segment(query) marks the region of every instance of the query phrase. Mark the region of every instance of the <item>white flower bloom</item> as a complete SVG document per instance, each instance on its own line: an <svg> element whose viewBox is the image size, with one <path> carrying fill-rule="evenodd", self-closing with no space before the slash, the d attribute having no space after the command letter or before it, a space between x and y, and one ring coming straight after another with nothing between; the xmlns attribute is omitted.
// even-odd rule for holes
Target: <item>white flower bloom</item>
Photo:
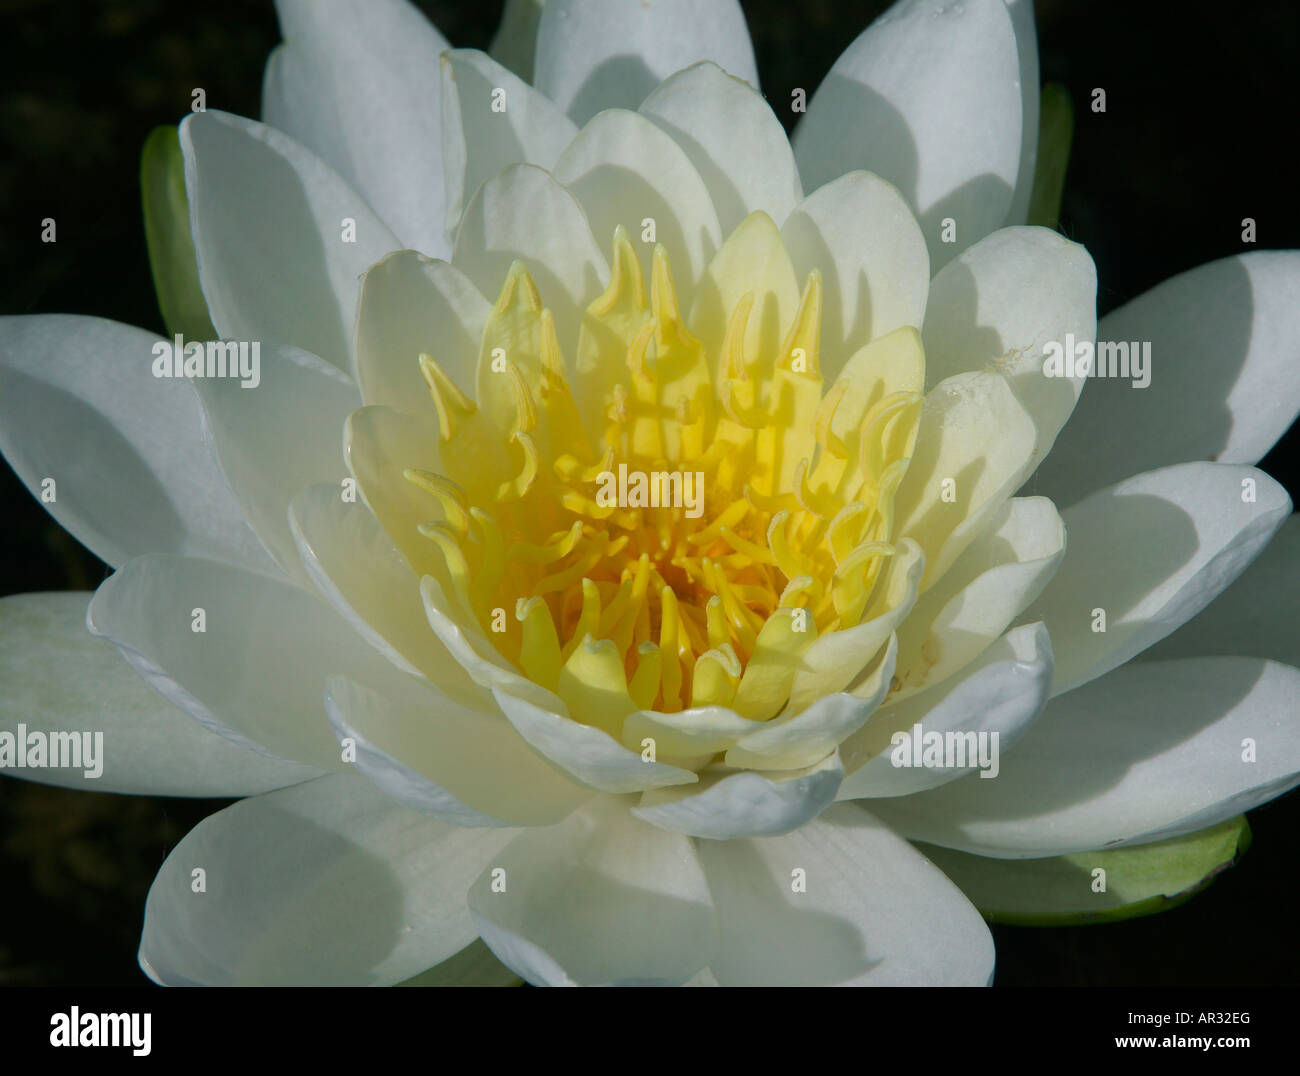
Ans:
<svg viewBox="0 0 1300 1076"><path fill-rule="evenodd" d="M986 984L993 974L993 941L976 907L911 841L996 859L1049 857L1158 840L1220 823L1300 783L1300 676L1294 619L1272 580L1294 570L1297 532L1286 491L1254 466L1300 410L1296 253L1247 254L1183 274L1096 323L1096 271L1084 248L1026 222L1038 124L1037 56L1028 2L907 0L866 29L832 68L790 143L761 93L743 17L733 0L552 0L515 4L499 43L532 84L481 52L456 49L401 0L278 0L284 42L266 65L264 124L214 110L187 117L179 131L199 281L218 337L261 343L260 382L153 377L151 333L93 318L51 315L0 321L0 449L31 488L57 474L56 519L117 570L93 596L31 595L0 600L4 694L33 729L103 728L106 790L250 797L202 822L166 860L149 895L139 961L159 983L397 983L432 969L428 981L499 981L505 967L533 983ZM1047 343L1146 339L1168 365L1143 392L1043 372ZM946 767L898 765L896 746L918 726L1003 750L991 781L973 757ZM1249 341L1225 394L1207 399L1201 379L1245 317ZM677 506L637 502L627 481L672 474ZM1211 408L1222 440L1202 440Z"/></svg>

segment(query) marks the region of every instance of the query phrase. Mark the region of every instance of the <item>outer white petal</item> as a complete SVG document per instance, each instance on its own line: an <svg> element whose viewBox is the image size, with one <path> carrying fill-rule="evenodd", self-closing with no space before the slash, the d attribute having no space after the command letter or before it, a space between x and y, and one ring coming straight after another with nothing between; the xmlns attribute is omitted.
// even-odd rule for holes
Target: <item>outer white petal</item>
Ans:
<svg viewBox="0 0 1300 1076"><path fill-rule="evenodd" d="M292 577L306 579L289 527L288 506L294 495L305 486L328 481L338 484L346 473L341 444L344 421L360 402L352 378L315 356L291 347L275 346L261 354L260 382L255 388L230 378L194 378L206 422L223 471L245 515L277 563Z"/></svg>
<svg viewBox="0 0 1300 1076"><path fill-rule="evenodd" d="M1202 655L1240 655L1267 658L1300 667L1300 545L1300 514L1291 514L1265 548L1238 579L1190 621L1140 656L1146 661Z"/></svg>
<svg viewBox="0 0 1300 1076"><path fill-rule="evenodd" d="M394 985L457 953L477 935L464 898L471 881L518 831L507 829L472 829L444 824L397 805L359 776L332 775L300 786L242 801L200 822L167 857L148 894L139 960L152 979L167 985ZM203 869L206 891L193 890L195 869Z"/></svg>
<svg viewBox="0 0 1300 1076"><path fill-rule="evenodd" d="M646 792L631 813L646 822L671 831L714 840L788 833L811 820L833 802L844 773L838 755L833 753L821 761L803 769L766 772L751 771L708 773L702 776L700 785L682 789L653 790Z"/></svg>
<svg viewBox="0 0 1300 1076"><path fill-rule="evenodd" d="M1198 613L1247 567L1289 515L1292 506L1284 489L1265 474L1252 468L1208 463L1189 463L1141 474L1094 494L1063 512L1070 543L1062 566L1038 600L1023 613L1023 620L1044 620L1050 630L1057 659L1052 695L1068 691L1128 661ZM1104 610L1104 631L1096 630L1101 621L1096 610Z"/></svg>
<svg viewBox="0 0 1300 1076"><path fill-rule="evenodd" d="M463 274L448 263L425 257L413 251L398 251L367 270L361 284L356 334L356 376L365 404L388 405L436 419L436 410L419 366L420 353L430 353L455 383L472 398L481 334L491 306L480 292Z"/></svg>
<svg viewBox="0 0 1300 1076"><path fill-rule="evenodd" d="M1005 760L996 781L969 776L916 796L873 802L872 809L907 837L1000 859L1046 857L1158 839L1204 828L1268 801L1300 781L1300 730L1294 718L1300 703L1300 670L1271 662L1234 657L1134 663L1052 701L1044 714ZM1253 740L1256 754L1249 762L1243 742Z"/></svg>
<svg viewBox="0 0 1300 1076"><path fill-rule="evenodd" d="M729 75L712 62L703 61L669 77L645 99L638 111L671 135L686 154L706 184L724 236L730 233L751 211L762 210L780 225L802 198L802 190L791 147L778 118L761 95L745 81Z"/></svg>
<svg viewBox="0 0 1300 1076"><path fill-rule="evenodd" d="M646 218L654 220L655 240L668 250L682 309L689 309L694 286L722 243L722 232L707 186L687 154L667 133L644 116L625 110L609 109L592 119L563 153L555 167L555 177L568 188L584 210L593 235L601 245L609 244L619 223L639 240ZM642 242L642 266L648 281L652 246Z"/></svg>
<svg viewBox="0 0 1300 1076"><path fill-rule="evenodd" d="M721 911L721 945L709 964L715 978L723 986L906 985L988 985L994 968L994 943L979 913L937 868L858 805L841 805L786 836L698 844L713 899Z"/></svg>
<svg viewBox="0 0 1300 1076"><path fill-rule="evenodd" d="M841 754L850 773L840 790L837 799L898 796L943 784L969 773L975 766L941 768L894 766L892 736L897 732L912 734L914 726L920 723L923 733L997 734L996 756L987 756L989 780L995 780L1002 752L1009 750L1040 715L1047 700L1053 665L1051 642L1042 623L1015 628L986 650L972 668L930 689L876 711L863 730L844 742Z"/></svg>
<svg viewBox="0 0 1300 1076"><path fill-rule="evenodd" d="M0 449L15 471L60 523L99 557L115 567L144 552L167 552L216 557L267 569L274 566L245 521L203 433L200 407L194 391L184 378L155 378L152 374L156 336L141 330L102 319L69 315L0 318ZM44 480L53 479L52 501L42 496Z"/></svg>
<svg viewBox="0 0 1300 1076"><path fill-rule="evenodd" d="M402 243L443 258L449 250L442 235L443 177L441 165L438 57L449 43L407 0L278 0L276 5L285 42L269 58L263 84L263 119L293 137L318 155L360 192Z"/></svg>
<svg viewBox="0 0 1300 1076"><path fill-rule="evenodd" d="M506 720L461 706L446 694L413 681L403 685L392 678L379 692L336 675L328 680L324 703L339 740L350 738L356 746L356 764L362 773L399 803L454 824L470 826L547 825L560 821L592 793L564 777L530 750Z"/></svg>
<svg viewBox="0 0 1300 1076"><path fill-rule="evenodd" d="M895 184L918 211L933 265L937 267L1004 223L1020 169L1022 118L1020 64L1012 21L1002 0L905 0L879 18L839 57L814 96L795 134L795 153L805 187L815 188L847 172L865 167ZM941 240L943 218L956 221L956 242L946 243Z"/></svg>
<svg viewBox="0 0 1300 1076"><path fill-rule="evenodd" d="M1102 342L1150 343L1149 385L1136 389L1134 376L1094 378L1054 452L1039 470L1036 487L1064 506L1128 475L1192 459L1255 464L1296 419L1300 401L1300 251L1262 251L1211 262L1167 280L1100 320L1097 335Z"/></svg>
<svg viewBox="0 0 1300 1076"><path fill-rule="evenodd" d="M1027 218L1037 161L1037 147L1040 117L1040 76L1033 0L1005 0L1014 29L1019 60L1022 113L1022 126L1020 164L1007 224L1012 225L1024 224Z"/></svg>
<svg viewBox="0 0 1300 1076"><path fill-rule="evenodd" d="M244 796L294 784L319 775L320 771L257 754L207 731L152 690L110 643L93 637L86 629L86 611L91 594L76 592L13 595L0 600L0 680L5 686L0 705L0 728L16 735L20 724L45 734L74 733L86 747L85 734L103 737L95 766L84 754L75 768L5 768L6 774L48 784L91 791L139 795L208 796Z"/></svg>
<svg viewBox="0 0 1300 1076"><path fill-rule="evenodd" d="M457 236L452 261L490 300L496 300L513 261L522 260L537 282L543 303L554 312L560 343L576 340L582 309L601 292L609 269L578 202L550 174L530 164L513 165L483 184L471 200Z"/></svg>
<svg viewBox="0 0 1300 1076"><path fill-rule="evenodd" d="M934 384L949 376L994 366L1008 377L1039 427L1035 448L1040 459L1047 454L1084 388L1086 377L1046 377L1044 346L1050 342L1065 348L1073 341L1091 343L1096 335L1096 270L1087 250L1049 229L1016 227L999 230L979 241L948 264L936 276L931 285L923 332L927 384Z"/></svg>
<svg viewBox="0 0 1300 1076"><path fill-rule="evenodd" d="M286 343L308 350L350 373L353 368L352 337L360 275L372 264L401 245L355 190L325 163L281 131L225 112L213 110L189 115L179 126L193 234L201 284L214 327L223 339ZM348 219L355 222L355 241L345 241Z"/></svg>
<svg viewBox="0 0 1300 1076"><path fill-rule="evenodd" d="M532 747L578 781L594 789L615 794L638 792L653 788L694 783L699 779L691 771L656 761L645 761L641 753L629 750L600 729L578 723L554 707L549 708L503 687L495 687L493 694L510 723Z"/></svg>
<svg viewBox="0 0 1300 1076"><path fill-rule="evenodd" d="M824 285L822 322L823 344L822 370L826 383L831 384L848 358L863 344L903 326L922 327L930 284L930 262L924 236L909 206L893 185L868 172L854 171L830 181L806 197L783 224L782 233L800 279L815 267L822 272Z"/></svg>
<svg viewBox="0 0 1300 1076"><path fill-rule="evenodd" d="M101 585L89 607L87 621L92 633L109 638L158 691L212 731L251 748L325 769L344 768L322 704L325 677L336 672L381 675L389 668L320 599L301 587L211 561L153 555L134 559ZM203 631L194 631L197 609L204 611Z"/></svg>
<svg viewBox="0 0 1300 1076"><path fill-rule="evenodd" d="M469 904L482 939L501 960L534 985L679 985L709 963L717 941L717 918L705 879L690 839L631 819L621 803L608 801L580 811L559 826L525 832L493 859L469 891Z"/></svg>
<svg viewBox="0 0 1300 1076"><path fill-rule="evenodd" d="M430 627L421 601L419 579L385 534L365 504L343 501L339 486L323 485L301 491L290 505L290 524L302 563L315 588L354 629L401 670L422 675L463 702L475 687L458 662L446 651ZM485 700L485 709L494 710L489 700Z"/></svg>
<svg viewBox="0 0 1300 1076"><path fill-rule="evenodd" d="M1004 632L1022 610L1038 597L1058 568L1065 554L1066 532L1060 516L1047 498L1014 498L1004 503L992 518L986 531L970 545L938 582L921 597L898 629L899 658L895 674L899 683L893 701L943 681L965 667Z"/></svg>
<svg viewBox="0 0 1300 1076"><path fill-rule="evenodd" d="M937 384L926 396L913 456L897 495L895 533L914 537L925 555L925 573L921 586L922 593L940 579L970 542L985 528L993 514L1019 486L1034 465L1035 422L1006 379L995 370L953 376Z"/></svg>
<svg viewBox="0 0 1300 1076"><path fill-rule="evenodd" d="M480 185L512 163L526 162L549 170L579 129L551 100L482 52L470 49L455 49L442 55L442 139L447 198L446 223L448 234L454 239L464 208Z"/></svg>
<svg viewBox="0 0 1300 1076"><path fill-rule="evenodd" d="M711 60L727 71L757 87L758 76L744 15L736 0L600 0L546 0L538 31L533 83L581 125L603 108L635 108L663 79L699 60Z"/></svg>

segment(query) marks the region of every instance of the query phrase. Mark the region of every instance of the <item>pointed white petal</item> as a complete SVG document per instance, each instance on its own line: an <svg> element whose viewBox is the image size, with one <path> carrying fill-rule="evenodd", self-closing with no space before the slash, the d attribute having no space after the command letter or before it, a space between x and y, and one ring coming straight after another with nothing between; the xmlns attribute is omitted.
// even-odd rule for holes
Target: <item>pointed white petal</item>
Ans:
<svg viewBox="0 0 1300 1076"><path fill-rule="evenodd" d="M61 768L4 768L6 774L44 783L90 791L145 795L216 797L253 795L318 777L319 770L266 757L211 733L151 689L110 643L90 635L85 624L91 594L76 592L12 595L0 600L0 680L5 686L0 712L0 730L17 735L20 725L51 737L70 732L80 740L80 764Z"/></svg>
<svg viewBox="0 0 1300 1076"><path fill-rule="evenodd" d="M155 981L168 985L394 985L463 950L477 935L464 897L472 881L519 830L452 827L396 805L360 776L336 775L240 802L202 821L170 853L149 891L139 962ZM202 869L204 888L196 891L196 871Z"/></svg>
<svg viewBox="0 0 1300 1076"><path fill-rule="evenodd" d="M705 60L668 77L637 109L669 134L685 152L707 186L723 235L727 235L755 210L765 211L779 226L803 197L792 150L780 122L762 96L751 85L725 72L714 63Z"/></svg>
<svg viewBox="0 0 1300 1076"><path fill-rule="evenodd" d="M924 985L988 985L994 968L993 940L978 912L946 877L917 851L857 805L839 805L793 833L778 837L698 843L712 895L721 913L721 944L709 964L714 977L725 986Z"/></svg>
<svg viewBox="0 0 1300 1076"><path fill-rule="evenodd" d="M193 389L184 377L154 377L155 346L172 346L141 330L102 319L69 315L0 318L0 449L22 480L61 525L112 567L150 551L222 558L260 569L275 568L246 522L203 433L201 410Z"/></svg>
<svg viewBox="0 0 1300 1076"><path fill-rule="evenodd" d="M289 346L266 347L260 357L259 384L226 378L195 378L194 382L222 470L251 525L282 569L301 581L307 581L289 529L288 506L294 495L305 486L331 481L337 484L346 473L341 444L345 420L361 401L351 378L314 355Z"/></svg>
<svg viewBox="0 0 1300 1076"><path fill-rule="evenodd" d="M534 985L680 985L708 963L717 940L717 916L691 840L630 818L622 804L607 800L580 811L558 826L525 832L494 858L470 889L469 904L482 939L504 963Z"/></svg>
<svg viewBox="0 0 1300 1076"><path fill-rule="evenodd" d="M1262 550L1291 512L1290 500L1282 487L1255 468L1208 463L1187 463L1141 474L1094 494L1063 512L1069 543L1064 561L1043 594L1023 615L1023 620L1045 620L1052 637L1057 660L1052 693L1057 696L1126 662L1194 616L1235 579Z"/></svg>
<svg viewBox="0 0 1300 1076"><path fill-rule="evenodd" d="M216 109L188 115L179 128L199 276L213 324L223 339L284 343L312 352L350 374L353 368L352 339L360 277L369 266L401 245L355 190L318 157L279 130ZM355 236L350 238L349 220L355 223Z"/></svg>
<svg viewBox="0 0 1300 1076"><path fill-rule="evenodd" d="M288 134L319 156L361 193L403 245L443 258L449 250L442 233L443 179L441 165L438 55L449 46L445 38L407 0L333 0L329 5L310 0L277 0L276 6L285 42L271 54L263 84L263 119Z"/></svg>
<svg viewBox="0 0 1300 1076"><path fill-rule="evenodd" d="M1193 459L1256 464L1300 413L1300 307L1295 298L1300 288L1300 251L1260 251L1211 262L1167 280L1101 319L1097 332L1100 341L1128 346L1105 357L1122 375L1127 354L1129 376L1094 377L1053 453L1038 471L1036 489L1065 506L1098 489L1136 473ZM1150 357L1140 372L1135 363L1147 343ZM1149 377L1147 387L1134 386Z"/></svg>
<svg viewBox="0 0 1300 1076"><path fill-rule="evenodd" d="M711 60L727 71L757 87L758 77L744 15L737 0L603 0L599 4L578 0L546 0L538 31L533 83L581 125L604 108L636 108L663 79L699 60Z"/></svg>
<svg viewBox="0 0 1300 1076"><path fill-rule="evenodd" d="M900 327L922 325L930 286L930 262L924 236L909 206L893 185L868 172L854 171L825 184L801 201L783 225L782 233L800 279L815 267L822 273L824 285L822 371L828 384L837 376L847 359L861 346Z"/></svg>
<svg viewBox="0 0 1300 1076"><path fill-rule="evenodd" d="M1134 663L1054 700L1017 747L1004 758L997 780L984 780L972 775L915 796L873 801L871 809L909 838L998 858L1040 858L1158 839L1207 827L1268 801L1300 782L1300 731L1293 717L1300 705L1300 669L1255 659L1234 657Z"/></svg>
<svg viewBox="0 0 1300 1076"><path fill-rule="evenodd" d="M794 137L796 157L805 186L814 189L853 169L868 169L896 185L918 213L935 269L1005 222L1020 169L1022 118L1020 67L1015 31L1003 0L965 0L960 5L941 0L908 0L877 19L841 55L813 97ZM955 242L942 241L943 220L955 222Z"/></svg>

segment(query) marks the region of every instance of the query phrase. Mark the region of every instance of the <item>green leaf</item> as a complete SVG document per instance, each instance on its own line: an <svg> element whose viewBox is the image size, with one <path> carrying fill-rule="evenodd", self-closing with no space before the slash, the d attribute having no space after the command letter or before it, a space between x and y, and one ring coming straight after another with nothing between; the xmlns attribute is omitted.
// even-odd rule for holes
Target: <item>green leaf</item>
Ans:
<svg viewBox="0 0 1300 1076"><path fill-rule="evenodd" d="M1044 86L1041 96L1037 160L1028 213L1028 224L1055 228L1058 222L1071 146L1074 124L1072 103L1068 93L1061 84L1051 83Z"/></svg>
<svg viewBox="0 0 1300 1076"><path fill-rule="evenodd" d="M476 939L466 947L440 964L396 985L400 987L491 986L522 986L524 981L498 960L481 939Z"/></svg>
<svg viewBox="0 0 1300 1076"><path fill-rule="evenodd" d="M1188 900L1244 854L1250 843L1250 831L1244 814L1207 829L1155 843L1042 859L1007 860L986 858L919 843L917 847L954 881L990 922L1032 926L1054 926L1118 921L1162 912ZM1097 868L1105 870L1105 892L1094 892Z"/></svg>
<svg viewBox="0 0 1300 1076"><path fill-rule="evenodd" d="M207 305L200 287L196 256L191 234L188 203L184 177L184 165L176 126L159 126L152 131L145 143L141 159L141 186L147 247L159 306L168 332L196 340L215 339L217 335L209 316Z"/></svg>

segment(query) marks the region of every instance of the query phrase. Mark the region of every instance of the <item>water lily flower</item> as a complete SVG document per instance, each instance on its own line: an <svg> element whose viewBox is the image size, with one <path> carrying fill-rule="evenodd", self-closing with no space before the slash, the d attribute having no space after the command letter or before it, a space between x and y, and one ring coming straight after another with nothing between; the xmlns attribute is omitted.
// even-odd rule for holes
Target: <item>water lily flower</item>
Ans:
<svg viewBox="0 0 1300 1076"><path fill-rule="evenodd" d="M246 797L198 825L163 863L148 899L139 962L161 984L472 982L723 984L987 984L994 946L980 911L1011 900L1028 917L1111 909L1159 895L1143 866L1300 783L1300 652L1274 578L1293 571L1300 537L1285 490L1254 466L1300 410L1296 253L1244 254L1182 274L1097 322L1095 266L1084 248L1028 221L1039 127L1036 44L1029 2L905 0L865 30L827 73L789 143L759 84L743 16L734 0L525 0L511 5L494 54L455 49L406 2L278 0L284 42L267 62L263 123L209 109L180 124L175 175L156 146L150 240L164 313L189 344L97 318L41 315L0 322L0 449L33 492L55 478L54 517L116 570L94 594L29 594L0 601L5 707L36 731L104 731L104 791ZM1155 368L1148 388L1044 365L1050 344L1147 341ZM260 345L258 378L214 374L212 339ZM1128 863L1141 891L1107 897L1089 884L1094 863ZM21 776L81 785L81 773L27 770ZM189 378L155 376L168 354Z"/></svg>

